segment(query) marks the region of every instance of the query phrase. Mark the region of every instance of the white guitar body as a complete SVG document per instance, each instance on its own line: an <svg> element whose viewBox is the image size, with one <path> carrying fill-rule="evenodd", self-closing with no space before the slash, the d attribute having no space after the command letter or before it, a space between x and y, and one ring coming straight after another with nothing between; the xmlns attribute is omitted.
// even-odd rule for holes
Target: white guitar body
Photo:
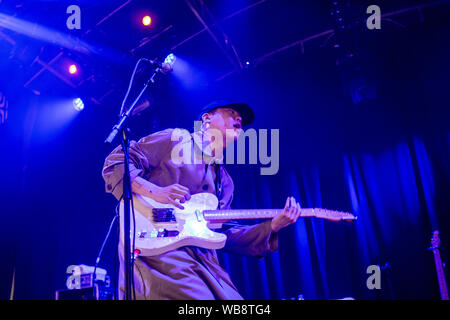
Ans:
<svg viewBox="0 0 450 320"><path fill-rule="evenodd" d="M130 218L130 244L135 238L135 247L138 251L139 255L148 256L158 255L183 246L193 246L211 249L219 249L225 246L226 238L225 234L215 232L209 229L221 228L223 222L240 219L259 219L272 218L282 213L283 209L260 209L238 210L217 210L218 200L215 195L208 193L199 193L191 196L190 200L182 204L183 211L169 204L162 204L150 198L138 194L133 194L134 214L135 225L133 221L133 214ZM300 217L314 217L337 221L346 220L351 221L357 219L350 213L317 208L305 208L301 210ZM124 244L124 218L123 201L120 205L120 239Z"/></svg>
<svg viewBox="0 0 450 320"><path fill-rule="evenodd" d="M184 246L196 246L209 249L219 249L225 246L226 239L226 235L212 231L208 228L216 228L221 226L221 224L211 224L206 221L202 213L205 210L215 210L218 205L218 200L215 195L208 193L201 193L192 195L190 200L182 204L185 209L181 210L169 204L162 204L150 198L140 195L134 194L133 199L135 219L135 229L133 223L133 216L130 217L130 223L131 227L130 234L135 233L135 249L139 250L139 254L145 256L154 256ZM120 203L120 237L123 244L124 239L123 225L124 226L123 202ZM159 220L153 209L161 213ZM168 219L161 219L161 216L166 216ZM166 213L171 212L166 215L164 209L168 209ZM131 235L130 244L133 238ZM173 215L172 220L170 215Z"/></svg>

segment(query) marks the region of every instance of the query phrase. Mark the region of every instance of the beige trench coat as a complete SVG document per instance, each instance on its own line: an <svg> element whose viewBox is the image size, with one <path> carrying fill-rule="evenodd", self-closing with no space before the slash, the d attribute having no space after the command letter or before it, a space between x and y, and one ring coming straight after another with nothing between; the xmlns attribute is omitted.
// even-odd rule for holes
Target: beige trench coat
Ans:
<svg viewBox="0 0 450 320"><path fill-rule="evenodd" d="M158 256L146 257L138 257L134 264L134 280L136 299L170 299L179 300L196 299L201 300L224 299L243 299L226 271L220 266L215 250L204 249L197 247L183 247ZM189 188L191 194L203 192L209 192L215 194L215 173L212 167L204 163L198 164L175 164L171 159L172 150L177 143L190 143L192 147L192 157L203 155L196 140L180 142L171 140L174 129L168 129L150 135L130 144L130 169L131 179L140 176L159 186L166 186L177 183ZM276 233L271 232L270 220L256 225L248 226L235 226L223 231L227 236L227 241L224 250L246 255L261 257L276 250L278 246L278 237ZM102 172L107 192L112 194L119 200L122 195L123 155L120 145L106 158ZM221 166L222 196L220 200L220 208L225 209L230 208L234 189L233 182L223 166ZM123 250L119 244L120 269L119 274L119 298L123 298L124 281L123 276Z"/></svg>

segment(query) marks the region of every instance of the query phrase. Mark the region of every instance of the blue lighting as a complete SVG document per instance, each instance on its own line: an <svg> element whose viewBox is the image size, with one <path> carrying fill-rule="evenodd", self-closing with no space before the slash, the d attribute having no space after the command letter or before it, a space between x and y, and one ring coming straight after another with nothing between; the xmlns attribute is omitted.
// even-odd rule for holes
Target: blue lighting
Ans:
<svg viewBox="0 0 450 320"><path fill-rule="evenodd" d="M84 104L82 100L83 99L77 98L73 100L73 108L74 106L75 110L80 111L84 109Z"/></svg>
<svg viewBox="0 0 450 320"><path fill-rule="evenodd" d="M178 81L183 88L190 90L196 90L205 87L207 83L207 78L205 74L205 69L200 68L200 66L196 62L179 55L176 55L176 62L173 67L172 77ZM170 55L165 59L169 59L171 55Z"/></svg>

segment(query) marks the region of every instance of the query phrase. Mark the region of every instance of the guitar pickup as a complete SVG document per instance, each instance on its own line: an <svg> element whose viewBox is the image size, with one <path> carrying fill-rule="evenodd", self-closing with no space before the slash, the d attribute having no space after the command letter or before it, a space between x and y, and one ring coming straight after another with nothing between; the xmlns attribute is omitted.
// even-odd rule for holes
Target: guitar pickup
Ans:
<svg viewBox="0 0 450 320"><path fill-rule="evenodd" d="M152 232L142 231L137 233L137 235L139 239L152 238L159 238L174 237L178 236L179 232L180 231L174 230L168 230L164 228L159 228L161 229L150 231Z"/></svg>
<svg viewBox="0 0 450 320"><path fill-rule="evenodd" d="M175 219L174 210L171 208L153 208L152 211L153 217L153 221L156 223L169 223L176 222L176 217Z"/></svg>

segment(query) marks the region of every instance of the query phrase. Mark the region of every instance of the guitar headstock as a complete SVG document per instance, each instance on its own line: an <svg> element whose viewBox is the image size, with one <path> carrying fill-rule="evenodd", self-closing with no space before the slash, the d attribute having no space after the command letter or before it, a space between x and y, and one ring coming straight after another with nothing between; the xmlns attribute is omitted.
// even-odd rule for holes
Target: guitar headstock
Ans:
<svg viewBox="0 0 450 320"><path fill-rule="evenodd" d="M434 249L439 248L440 242L439 235L439 231L435 230L437 231L434 231L432 236L431 243L431 249Z"/></svg>

